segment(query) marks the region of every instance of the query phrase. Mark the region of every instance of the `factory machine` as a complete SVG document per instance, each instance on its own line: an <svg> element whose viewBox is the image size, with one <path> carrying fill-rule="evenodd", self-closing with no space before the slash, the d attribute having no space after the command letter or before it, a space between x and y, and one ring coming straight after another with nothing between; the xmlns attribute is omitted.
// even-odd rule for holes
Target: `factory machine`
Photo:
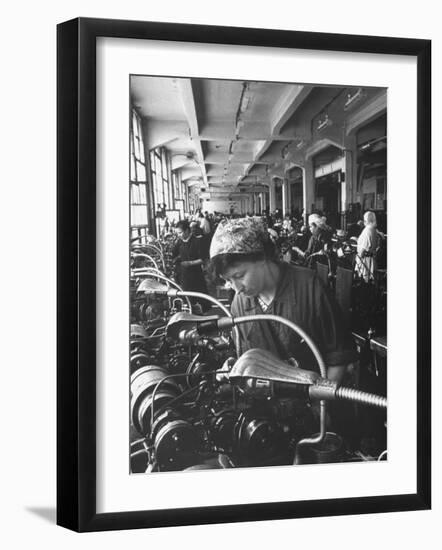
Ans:
<svg viewBox="0 0 442 550"><path fill-rule="evenodd" d="M362 390L356 383L340 386L327 379L326 367L317 346L301 328L284 318L267 314L232 318L227 304L209 295L183 291L174 280L171 258L172 240L161 242L153 239L149 242L134 241L132 249L131 266L130 389L131 437L130 448L131 473L137 473L327 463L333 462L386 460L386 397ZM303 369L301 365L290 364L261 349L252 349L239 356L235 348L235 332L238 326L253 321L282 323L299 335L310 348L317 362L318 372ZM201 315L200 303L205 300L213 307L208 314Z"/></svg>

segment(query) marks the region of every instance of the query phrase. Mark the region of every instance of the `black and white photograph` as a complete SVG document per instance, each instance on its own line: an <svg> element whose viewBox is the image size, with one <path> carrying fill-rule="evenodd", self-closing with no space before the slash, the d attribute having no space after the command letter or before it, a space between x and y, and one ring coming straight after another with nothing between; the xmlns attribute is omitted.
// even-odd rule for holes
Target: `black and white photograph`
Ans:
<svg viewBox="0 0 442 550"><path fill-rule="evenodd" d="M426 40L138 21L77 18L58 26L57 133L58 235L57 524L80 532L424 510L430 508L430 366L429 341L430 144L429 93L431 44Z"/></svg>
<svg viewBox="0 0 442 550"><path fill-rule="evenodd" d="M357 80L351 85L223 79L170 75L129 74L129 145L130 226L128 230L130 310L128 384L130 394L129 467L131 475L214 469L315 466L320 464L359 463L378 463L388 461L387 386L387 285L388 201L387 161L388 147L388 88L360 85Z"/></svg>
<svg viewBox="0 0 442 550"><path fill-rule="evenodd" d="M2 261L2 364L1 547L16 550L44 545L45 550L148 549L207 550L324 547L328 550L433 549L441 538L442 506L441 354L442 311L440 206L442 202L442 39L439 4L433 0L357 3L350 0L258 3L251 0L139 2L26 0L4 4L2 34Z"/></svg>

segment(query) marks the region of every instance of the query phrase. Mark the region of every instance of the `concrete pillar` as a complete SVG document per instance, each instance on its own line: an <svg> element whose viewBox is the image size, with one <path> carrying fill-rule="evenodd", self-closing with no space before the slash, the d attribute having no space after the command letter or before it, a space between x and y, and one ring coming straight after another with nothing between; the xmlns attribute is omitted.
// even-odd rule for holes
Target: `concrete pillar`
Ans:
<svg viewBox="0 0 442 550"><path fill-rule="evenodd" d="M261 207L263 213L266 210L267 206L267 194L266 192L262 192L260 195L261 199Z"/></svg>
<svg viewBox="0 0 442 550"><path fill-rule="evenodd" d="M253 212L254 206L254 198L252 193L250 193L248 198L247 205L247 211L248 213Z"/></svg>
<svg viewBox="0 0 442 550"><path fill-rule="evenodd" d="M315 200L315 181L314 176L313 163L311 159L307 159L305 166L303 170L303 197L304 219L304 223L307 224L307 219L312 210L312 206Z"/></svg>
<svg viewBox="0 0 442 550"><path fill-rule="evenodd" d="M357 155L356 136L352 135L346 137L346 148L344 154L343 173L345 173L345 177L342 183L342 205L343 209L348 210L348 205L356 201L357 171Z"/></svg>
<svg viewBox="0 0 442 550"><path fill-rule="evenodd" d="M290 199L289 186L288 179L284 177L282 187L282 212L284 217L287 212L290 212Z"/></svg>
<svg viewBox="0 0 442 550"><path fill-rule="evenodd" d="M272 214L275 211L276 207L276 198L275 187L275 183L272 181L269 186L269 209Z"/></svg>

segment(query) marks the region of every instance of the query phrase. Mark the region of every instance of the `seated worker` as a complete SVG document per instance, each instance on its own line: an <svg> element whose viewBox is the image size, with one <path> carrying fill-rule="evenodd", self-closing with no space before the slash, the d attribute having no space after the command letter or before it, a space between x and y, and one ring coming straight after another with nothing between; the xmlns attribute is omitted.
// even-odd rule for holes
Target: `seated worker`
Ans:
<svg viewBox="0 0 442 550"><path fill-rule="evenodd" d="M235 293L231 308L232 316L239 316L267 313L283 317L297 324L311 337L318 347L328 369L328 378L340 383L346 371L347 365L356 360L355 347L350 333L346 328L335 300L323 286L313 270L276 260L275 248L269 237L267 229L261 220L242 218L220 223L212 239L210 254L213 270L230 284ZM238 325L240 341L237 346L241 354L252 348L266 349L284 360L295 359L302 369L319 371L317 363L310 349L295 332L280 323L259 321Z"/></svg>
<svg viewBox="0 0 442 550"><path fill-rule="evenodd" d="M330 242L331 236L330 230L326 224L325 218L320 216L317 214L311 214L308 219L311 235L305 252L298 247L293 247L297 254L305 260L305 264L309 267L314 267L314 262L312 262L317 255L322 253L325 246Z"/></svg>
<svg viewBox="0 0 442 550"><path fill-rule="evenodd" d="M292 220L289 214L286 214L282 225L282 231L285 235L290 236L295 230L293 226Z"/></svg>
<svg viewBox="0 0 442 550"><path fill-rule="evenodd" d="M198 220L203 234L207 235L211 233L210 221L209 223L208 215L204 215L200 212Z"/></svg>
<svg viewBox="0 0 442 550"><path fill-rule="evenodd" d="M202 231L197 221L191 221L189 225L191 233L191 235L196 237L198 238L202 237L203 232Z"/></svg>
<svg viewBox="0 0 442 550"><path fill-rule="evenodd" d="M178 241L173 250L172 255L177 267L177 281L184 290L199 292L207 294L207 285L202 271L203 259L203 255L201 249L201 239L192 234L190 228L190 223L186 220L181 220L177 223L176 230ZM193 299L194 304L198 301L201 305L204 312L210 307L207 301Z"/></svg>

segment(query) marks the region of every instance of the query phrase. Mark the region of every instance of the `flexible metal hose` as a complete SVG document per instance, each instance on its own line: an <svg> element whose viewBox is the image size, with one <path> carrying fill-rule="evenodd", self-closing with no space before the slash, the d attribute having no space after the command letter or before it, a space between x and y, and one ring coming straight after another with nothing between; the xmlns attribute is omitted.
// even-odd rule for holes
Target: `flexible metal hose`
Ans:
<svg viewBox="0 0 442 550"><path fill-rule="evenodd" d="M154 259L154 258L144 253L133 253L132 256L135 259L140 258L144 258L150 260L154 265L155 269L159 270L158 264L157 263Z"/></svg>
<svg viewBox="0 0 442 550"><path fill-rule="evenodd" d="M387 400L385 397L365 392L351 388L341 387L336 390L335 395L336 399L348 400L382 408L387 408ZM302 463L301 448L306 445L313 445L321 442L325 437L325 423L321 423L321 432L314 438L304 439L298 442L295 449L295 455L293 464L298 464ZM323 411L323 405L324 401L320 401L321 409L321 414Z"/></svg>
<svg viewBox="0 0 442 550"><path fill-rule="evenodd" d="M154 245L148 243L144 245L143 244L143 248L149 248L155 251L159 255L164 272L165 270L166 272L166 268L164 259L164 255L161 249L160 249Z"/></svg>
<svg viewBox="0 0 442 550"><path fill-rule="evenodd" d="M386 397L381 396L361 391L356 389L344 387L339 387L336 391L335 395L336 399L340 399L354 401L381 408L387 408L387 401Z"/></svg>
<svg viewBox="0 0 442 550"><path fill-rule="evenodd" d="M320 352L317 346L304 330L294 323L286 319L279 316L268 314L259 314L255 315L238 317L234 318L235 324L253 322L257 320L271 321L275 321L287 326L304 339L314 355L317 361L322 378L327 378L327 368ZM297 443L295 451L294 464L301 464L301 447L320 443L325 439L326 433L326 401L320 400L320 430L318 435L313 438L305 438Z"/></svg>
<svg viewBox="0 0 442 550"><path fill-rule="evenodd" d="M300 327L291 321L280 316L269 314L255 314L253 315L234 317L234 323L235 325L248 322L263 321L274 321L285 325L291 329L300 336L310 348L317 361L322 378L327 378L327 369L319 349L307 333Z"/></svg>

